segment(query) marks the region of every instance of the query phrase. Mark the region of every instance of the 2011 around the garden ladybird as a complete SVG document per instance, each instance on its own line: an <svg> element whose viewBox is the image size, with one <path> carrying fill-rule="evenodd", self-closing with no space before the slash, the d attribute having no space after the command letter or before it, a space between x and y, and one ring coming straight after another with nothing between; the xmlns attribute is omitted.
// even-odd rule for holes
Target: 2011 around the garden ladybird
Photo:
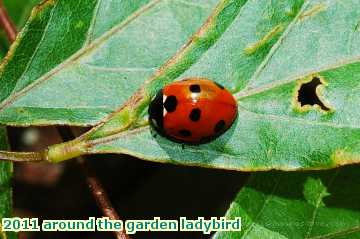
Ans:
<svg viewBox="0 0 360 239"><path fill-rule="evenodd" d="M218 83L204 78L191 78L174 82L166 86L160 90L150 104L149 109L149 121L151 126L160 134L176 142L191 144L200 144L209 142L221 135L233 124L237 116L237 103L231 93Z"/></svg>

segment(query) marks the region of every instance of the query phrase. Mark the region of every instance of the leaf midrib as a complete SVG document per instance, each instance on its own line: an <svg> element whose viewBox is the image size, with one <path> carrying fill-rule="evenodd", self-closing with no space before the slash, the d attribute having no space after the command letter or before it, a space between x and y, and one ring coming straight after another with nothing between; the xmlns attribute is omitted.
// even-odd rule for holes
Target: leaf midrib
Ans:
<svg viewBox="0 0 360 239"><path fill-rule="evenodd" d="M311 233L312 229L315 224L316 214L317 216L317 211L320 206L320 204L321 200L324 195L326 188L328 188L332 185L339 173L341 169L337 169L329 181L325 188L318 196L316 205L313 212L313 217L311 221L312 222L308 229L307 233L305 238L310 239L321 239L334 238L334 236L341 236L360 231L360 226L357 226L343 230L335 232L333 232L323 235L312 237L308 237ZM273 188L271 193L266 196L267 198L261 209L255 217L251 224L247 229L242 237L245 237L248 232L250 232L252 227L256 224L256 220L261 214L266 205L272 198L277 186L279 182L279 179L275 184ZM279 232L271 230L271 231L275 233L279 233Z"/></svg>
<svg viewBox="0 0 360 239"><path fill-rule="evenodd" d="M251 231L253 227L256 223L256 222L262 213L266 206L273 197L274 194L277 189L277 188L279 184L279 180L277 180L276 183L275 182L271 191L271 193L266 195L266 198L261 208L258 212L256 216L252 219L252 223L251 224L247 229L242 236L243 237L245 237Z"/></svg>
<svg viewBox="0 0 360 239"><path fill-rule="evenodd" d="M125 131L109 136L89 141L87 145L91 148L93 148L93 147L101 144L105 144L113 141L117 139L127 137L127 136L136 134L149 130L149 126L144 126L130 130ZM234 158L238 159L242 156L240 155L228 154L229 153L220 152L211 148L202 148L201 151L205 151L209 153L210 154L218 155L219 153L230 158ZM199 150L196 148L191 147L193 146L188 146L187 145L186 150L195 153L199 153ZM165 144L162 146L174 149L174 145ZM147 144L151 144L155 145L153 141L147 141Z"/></svg>
<svg viewBox="0 0 360 239"><path fill-rule="evenodd" d="M281 44L283 41L288 35L288 34L292 29L292 28L295 24L301 15L307 7L309 5L310 1L304 1L303 5L298 13L286 28L277 41L271 48L269 52L264 59L259 65L256 69L252 76L251 75L250 79L244 87L244 92L248 88L250 83L258 77L258 76L263 70L270 61L270 60L275 53L280 48Z"/></svg>
<svg viewBox="0 0 360 239"><path fill-rule="evenodd" d="M343 67L343 66L360 62L360 56L354 56L356 57L351 57L344 59L340 61L335 64L331 64L312 70L313 71L303 72L302 74L290 76L286 79L279 81L274 82L254 88L241 90L237 93L234 95L237 100L240 100L245 99L252 96L263 93L273 89L279 87L289 84L299 79L301 79L312 74L316 74L317 73L331 70Z"/></svg>
<svg viewBox="0 0 360 239"><path fill-rule="evenodd" d="M317 236L309 238L307 239L326 239L335 238L337 236L342 236L353 233L360 232L360 225L358 226L357 226L343 230L334 232L327 234L319 236Z"/></svg>
<svg viewBox="0 0 360 239"><path fill-rule="evenodd" d="M123 21L119 24L110 29L110 30L92 42L92 43L81 49L71 56L66 60L49 71L41 77L36 80L32 83L25 87L21 90L11 95L5 100L0 104L0 112L13 103L17 99L24 95L29 91L44 82L51 79L51 77L55 75L59 72L66 67L75 63L79 61L82 56L95 49L98 47L109 38L115 34L123 30L132 22L144 13L151 9L163 0L153 0L138 10L133 13Z"/></svg>
<svg viewBox="0 0 360 239"><path fill-rule="evenodd" d="M336 124L328 122L324 122L312 121L299 118L286 116L282 116L270 114L264 114L257 112L252 111L243 107L239 104L238 107L242 110L255 115L259 116L259 118L267 118L271 120L274 120L279 121L277 120L285 121L293 123L297 123L309 125L314 126L325 126L334 128L349 129L353 129L357 130L360 129L360 127L349 125L340 124Z"/></svg>
<svg viewBox="0 0 360 239"><path fill-rule="evenodd" d="M349 64L360 62L360 56L357 56L343 59L336 63L327 65L312 71L304 72L300 75L294 75L282 80L263 85L259 87L253 88L249 88L250 83L254 81L260 74L264 70L266 66L270 61L273 56L277 51L280 48L281 44L288 35L292 28L296 23L300 17L307 8L311 1L305 1L301 9L296 16L287 27L285 31L281 35L277 42L273 45L271 49L264 59L259 65L250 79L247 83L242 90L238 91L234 96L239 100L261 93L265 92L274 88L282 86L312 74L342 67L343 66Z"/></svg>
<svg viewBox="0 0 360 239"><path fill-rule="evenodd" d="M315 224L315 222L318 210L320 206L321 201L326 192L326 189L331 186L338 174L340 170L341 169L337 169L329 181L330 182L326 185L324 185L324 188L318 196L315 207L313 213L311 221L311 225L310 223L307 233L306 231L305 239L309 239L309 237L311 234L313 227Z"/></svg>
<svg viewBox="0 0 360 239"><path fill-rule="evenodd" d="M278 121L283 121L295 123L300 123L305 125L318 126L323 126L337 128L348 129L359 130L360 128L360 127L356 127L347 125L336 124L325 122L310 121L308 120L298 119L294 117L286 117L275 115L267 114L263 114L255 112L253 112L247 109L240 106L240 105L238 106L243 112L247 112L257 116L259 118L268 118L269 120ZM149 130L149 126L142 126L140 127L131 129L126 131L120 132L116 134L91 141L91 146L93 146L110 142L118 139L121 138L127 137L127 136L140 133L144 131ZM238 112L241 113L241 111ZM214 151L217 152L219 151ZM230 155L233 156L235 155Z"/></svg>
<svg viewBox="0 0 360 239"><path fill-rule="evenodd" d="M116 72L139 72L154 71L158 69L158 67L106 67L93 65L88 63L84 63L83 66L91 68L95 70L103 71Z"/></svg>
<svg viewBox="0 0 360 239"><path fill-rule="evenodd" d="M21 80L26 73L28 72L29 68L33 61L41 45L44 40L46 34L48 30L50 24L53 18L54 13L57 6L58 6L58 2L57 0L51 10L50 16L42 34L40 41L37 43L36 48L35 48L33 53L29 59L29 60L24 70L21 75L17 80L12 92L11 92L9 96L10 98L12 94L13 95L16 90L19 83L21 83ZM1 109L1 105L0 107Z"/></svg>
<svg viewBox="0 0 360 239"><path fill-rule="evenodd" d="M86 36L86 40L84 42L84 46L89 46L87 45L91 44L94 31L94 26L95 28L97 18L102 0L98 0L94 10L91 22Z"/></svg>

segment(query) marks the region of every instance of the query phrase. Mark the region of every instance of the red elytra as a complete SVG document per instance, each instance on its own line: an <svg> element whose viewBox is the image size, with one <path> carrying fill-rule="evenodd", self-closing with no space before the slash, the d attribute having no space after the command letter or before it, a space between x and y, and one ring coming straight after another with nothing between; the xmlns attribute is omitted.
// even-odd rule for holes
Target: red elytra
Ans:
<svg viewBox="0 0 360 239"><path fill-rule="evenodd" d="M218 83L204 78L191 78L174 82L166 86L158 92L156 96L152 101L149 107L149 120L150 124L157 132L171 140L182 143L195 144L200 144L209 142L221 135L233 124L237 116L237 103L231 93Z"/></svg>

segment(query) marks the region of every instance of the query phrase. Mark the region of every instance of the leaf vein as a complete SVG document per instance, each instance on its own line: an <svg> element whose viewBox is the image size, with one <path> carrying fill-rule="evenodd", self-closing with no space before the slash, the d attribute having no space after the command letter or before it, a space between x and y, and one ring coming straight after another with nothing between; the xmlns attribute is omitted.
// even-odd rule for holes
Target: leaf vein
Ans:
<svg viewBox="0 0 360 239"><path fill-rule="evenodd" d="M302 13L303 13L310 1L305 1L305 2L301 9L298 13L296 17L292 20L286 29L283 33L278 40L271 49L270 51L265 58L260 64L256 70L253 75L248 82L246 88L245 86L245 90L247 89L249 85L262 71L269 62L272 57L279 48L281 45L281 44L297 21Z"/></svg>
<svg viewBox="0 0 360 239"><path fill-rule="evenodd" d="M309 238L307 239L326 239L333 238L337 236L341 236L353 233L358 232L360 231L360 226L357 226L344 230L331 233L319 236L317 236Z"/></svg>
<svg viewBox="0 0 360 239"><path fill-rule="evenodd" d="M277 180L272 189L271 193L266 196L266 199L262 206L262 207L255 217L252 221L251 225L244 231L243 237L245 237L252 229L255 224L257 219L259 218L266 206L273 197L273 195L275 192L279 184L279 180Z"/></svg>
<svg viewBox="0 0 360 239"><path fill-rule="evenodd" d="M153 67L108 67L92 65L87 63L84 63L83 65L90 68L101 71L118 72L131 72L148 71L154 71L158 69L159 68Z"/></svg>
<svg viewBox="0 0 360 239"><path fill-rule="evenodd" d="M31 90L36 87L41 83L46 81L67 67L72 65L79 60L82 56L86 54L90 51L96 48L100 45L106 40L110 37L124 29L127 26L134 20L145 12L153 8L157 4L163 0L154 0L148 4L132 14L125 21L118 25L114 27L101 37L96 40L86 47L81 49L65 61L57 66L41 77L19 91L13 94L12 97L9 97L0 104L0 112L11 104L17 99L21 97Z"/></svg>
<svg viewBox="0 0 360 239"><path fill-rule="evenodd" d="M322 198L325 196L326 190L327 188L331 186L334 181L336 177L339 173L339 169L337 169L332 177L329 182L328 185L326 185L322 191L318 196L318 197L315 208L314 209L312 217L310 224L310 225L307 232L305 236L305 239L309 239L309 235L310 236L313 229L313 227L315 224L316 217L318 209L319 209Z"/></svg>
<svg viewBox="0 0 360 239"><path fill-rule="evenodd" d="M247 112L258 116L262 118L268 118L272 120L279 120L292 122L305 124L315 126L324 126L336 128L344 128L353 129L357 130L360 129L358 126L348 125L340 124L336 124L327 122L323 122L311 121L302 119L298 119L294 117L283 116L268 114L266 114L255 112L243 107L239 104L238 107L242 110Z"/></svg>
<svg viewBox="0 0 360 239"><path fill-rule="evenodd" d="M90 25L89 30L88 30L85 42L85 46L90 44L92 41L92 39L96 23L97 18L102 0L98 0L97 4L93 13L92 19Z"/></svg>
<svg viewBox="0 0 360 239"><path fill-rule="evenodd" d="M235 94L235 96L238 100L253 96L267 91L277 87L292 83L294 81L305 77L309 75L317 73L334 69L341 67L345 65L352 64L360 62L360 57L356 55L356 57L346 59L339 61L335 64L330 64L310 71L304 72L300 75L289 76L288 78L275 82L267 84L257 88L249 89L245 89Z"/></svg>
<svg viewBox="0 0 360 239"><path fill-rule="evenodd" d="M55 10L58 5L58 3L57 1L51 10L51 13L49 19L43 32L42 31L42 36L29 60L23 72L19 78L12 92L9 97L14 94L15 90L16 90L19 83L25 74L28 72L29 68L38 52L41 45L45 38L46 32L47 32L53 17Z"/></svg>

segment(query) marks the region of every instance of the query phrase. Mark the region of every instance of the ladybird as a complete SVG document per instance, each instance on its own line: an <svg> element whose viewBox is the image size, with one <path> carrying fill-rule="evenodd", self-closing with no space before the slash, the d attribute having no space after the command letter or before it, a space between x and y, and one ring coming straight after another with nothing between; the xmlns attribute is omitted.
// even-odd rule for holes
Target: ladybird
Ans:
<svg viewBox="0 0 360 239"><path fill-rule="evenodd" d="M231 93L221 85L213 81L202 78L192 78L174 82L167 85L159 91L151 102L148 109L150 125L161 135L166 137L171 140L176 142L188 144L198 144L207 143L213 140L225 132L233 123L237 116L237 102Z"/></svg>

